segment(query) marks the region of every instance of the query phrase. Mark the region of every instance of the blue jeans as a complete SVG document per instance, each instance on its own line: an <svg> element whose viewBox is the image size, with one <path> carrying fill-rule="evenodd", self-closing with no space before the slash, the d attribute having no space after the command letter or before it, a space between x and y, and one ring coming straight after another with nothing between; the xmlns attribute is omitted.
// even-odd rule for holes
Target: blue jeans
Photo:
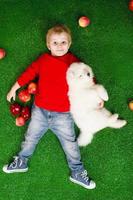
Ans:
<svg viewBox="0 0 133 200"><path fill-rule="evenodd" d="M59 140L61 144L67 159L68 164L71 171L79 172L84 170L83 163L82 165L79 148L77 143L74 128L74 122L70 113L71 112L51 112L33 105L32 112L31 120L28 127L25 137L25 141L23 142L22 143L22 148L18 155L22 158L30 158L34 151L36 146L41 138L47 131L49 129L53 131L53 133L55 133Z"/></svg>

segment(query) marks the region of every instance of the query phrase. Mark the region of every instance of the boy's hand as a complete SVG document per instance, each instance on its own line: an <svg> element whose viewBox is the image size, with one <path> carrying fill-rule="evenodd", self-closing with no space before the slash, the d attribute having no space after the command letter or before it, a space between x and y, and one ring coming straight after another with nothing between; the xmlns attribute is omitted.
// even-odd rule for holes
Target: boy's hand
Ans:
<svg viewBox="0 0 133 200"><path fill-rule="evenodd" d="M12 97L15 102L16 95L16 91L14 91L11 89L7 95L7 101L11 102Z"/></svg>
<svg viewBox="0 0 133 200"><path fill-rule="evenodd" d="M20 88L20 84L19 86L18 82L16 82L11 89L7 95L7 101L9 101L10 102L13 97L14 102L15 101L16 95L17 88L18 90Z"/></svg>

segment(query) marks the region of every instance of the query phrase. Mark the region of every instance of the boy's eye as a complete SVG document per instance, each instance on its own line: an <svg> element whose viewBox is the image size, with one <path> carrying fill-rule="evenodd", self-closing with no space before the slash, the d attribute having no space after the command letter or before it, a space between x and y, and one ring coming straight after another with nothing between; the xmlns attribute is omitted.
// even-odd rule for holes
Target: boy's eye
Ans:
<svg viewBox="0 0 133 200"><path fill-rule="evenodd" d="M57 44L56 40L55 42L53 42L54 45L58 45Z"/></svg>
<svg viewBox="0 0 133 200"><path fill-rule="evenodd" d="M62 44L66 44L68 42L64 41L63 40Z"/></svg>

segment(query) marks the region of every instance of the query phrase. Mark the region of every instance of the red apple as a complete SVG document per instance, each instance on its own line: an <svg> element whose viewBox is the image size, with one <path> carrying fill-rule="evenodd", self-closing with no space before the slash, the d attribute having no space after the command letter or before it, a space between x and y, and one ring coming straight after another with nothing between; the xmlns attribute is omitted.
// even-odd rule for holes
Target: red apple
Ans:
<svg viewBox="0 0 133 200"><path fill-rule="evenodd" d="M20 116L16 118L16 126L23 126L25 124L25 120L24 117Z"/></svg>
<svg viewBox="0 0 133 200"><path fill-rule="evenodd" d="M130 0L129 5L129 10L132 11L133 11L133 0Z"/></svg>
<svg viewBox="0 0 133 200"><path fill-rule="evenodd" d="M14 103L10 105L10 111L12 114L12 115L16 116L20 114L21 108L21 107L18 103Z"/></svg>
<svg viewBox="0 0 133 200"><path fill-rule="evenodd" d="M23 102L25 103L26 102L30 101L31 97L31 96L28 92L28 90L24 89L26 90L21 90L18 95L19 99Z"/></svg>
<svg viewBox="0 0 133 200"><path fill-rule="evenodd" d="M29 94L36 94L37 88L37 84L33 82L31 82L28 86L28 90Z"/></svg>
<svg viewBox="0 0 133 200"><path fill-rule="evenodd" d="M87 27L90 23L90 19L88 17L84 16L83 16L79 18L79 22L78 20L80 26L83 27Z"/></svg>
<svg viewBox="0 0 133 200"><path fill-rule="evenodd" d="M31 115L30 108L27 106L26 106L22 108L21 115L25 120L25 121L29 119Z"/></svg>
<svg viewBox="0 0 133 200"><path fill-rule="evenodd" d="M133 100L131 100L128 105L131 111L132 110L133 112Z"/></svg>
<svg viewBox="0 0 133 200"><path fill-rule="evenodd" d="M0 49L0 59L4 58L6 53L5 54L5 50L1 48Z"/></svg>

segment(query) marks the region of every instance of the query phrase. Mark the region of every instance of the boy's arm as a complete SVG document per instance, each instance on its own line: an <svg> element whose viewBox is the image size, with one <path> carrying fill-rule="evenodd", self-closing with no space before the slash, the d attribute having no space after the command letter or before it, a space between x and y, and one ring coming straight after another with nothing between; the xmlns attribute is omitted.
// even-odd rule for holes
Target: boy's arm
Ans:
<svg viewBox="0 0 133 200"><path fill-rule="evenodd" d="M71 64L74 62L81 62L80 59L71 53L70 65Z"/></svg>
<svg viewBox="0 0 133 200"><path fill-rule="evenodd" d="M11 99L12 97L14 101L16 96L16 91L22 86L23 86L28 83L28 82L32 80L38 75L39 71L40 58L35 61L30 65L29 66L19 77L16 82L12 87L10 91L8 92L7 96L7 100L10 101L11 101Z"/></svg>
<svg viewBox="0 0 133 200"><path fill-rule="evenodd" d="M14 101L16 96L16 92L20 87L20 86L17 81L12 87L10 91L9 91L7 95L7 99L10 103L11 99L12 97Z"/></svg>
<svg viewBox="0 0 133 200"><path fill-rule="evenodd" d="M17 81L20 86L23 86L27 84L37 76L39 71L39 59L36 61L35 61L30 65L28 67L18 78Z"/></svg>

